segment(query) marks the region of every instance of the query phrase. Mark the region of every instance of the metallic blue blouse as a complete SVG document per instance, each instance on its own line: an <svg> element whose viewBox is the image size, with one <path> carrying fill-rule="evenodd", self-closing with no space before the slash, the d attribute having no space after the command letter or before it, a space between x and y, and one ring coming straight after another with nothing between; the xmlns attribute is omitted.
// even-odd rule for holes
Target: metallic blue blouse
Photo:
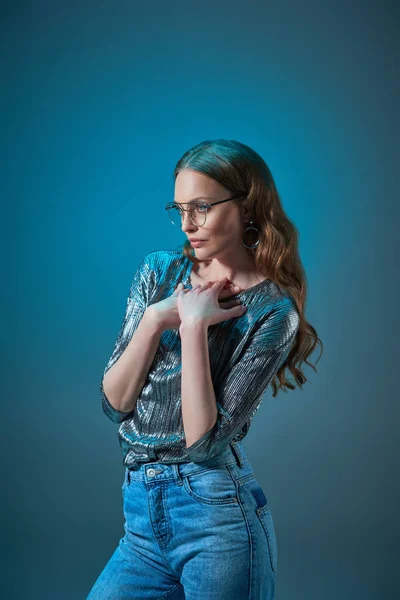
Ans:
<svg viewBox="0 0 400 600"><path fill-rule="evenodd" d="M117 411L106 397L103 386L103 376L123 353L138 326L147 307L171 295L179 282L191 289L190 275L193 264L180 250L156 250L143 257L135 273L127 300L125 315L111 355L104 371L100 386L102 407L106 415L115 423L119 423L118 436L125 467L131 468L143 462L200 462L219 454L229 443L242 440L248 432L251 420L260 406L264 394L273 377L288 355L297 333L300 319L294 301L288 293L268 278L230 297L242 299L247 308L245 314L208 327L208 336L210 367L219 416L214 426L192 445L186 449L181 409L181 344L179 330L167 330L163 332L146 380L133 410L129 413Z"/></svg>

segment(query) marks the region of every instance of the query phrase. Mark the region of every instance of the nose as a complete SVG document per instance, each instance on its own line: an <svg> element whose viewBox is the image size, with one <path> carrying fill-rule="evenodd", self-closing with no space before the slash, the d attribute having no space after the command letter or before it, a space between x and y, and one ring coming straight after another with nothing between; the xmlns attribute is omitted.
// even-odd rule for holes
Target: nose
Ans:
<svg viewBox="0 0 400 600"><path fill-rule="evenodd" d="M187 211L183 211L182 223L181 228L183 232L189 232L195 231L196 228L191 220L188 212Z"/></svg>

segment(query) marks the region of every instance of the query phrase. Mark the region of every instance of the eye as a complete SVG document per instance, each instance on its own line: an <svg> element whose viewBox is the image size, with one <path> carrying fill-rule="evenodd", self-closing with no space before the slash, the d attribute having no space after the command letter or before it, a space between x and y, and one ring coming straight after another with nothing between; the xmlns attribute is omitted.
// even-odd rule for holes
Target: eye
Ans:
<svg viewBox="0 0 400 600"><path fill-rule="evenodd" d="M207 211L207 205L205 204L199 204L198 203L197 208L198 211L203 213Z"/></svg>

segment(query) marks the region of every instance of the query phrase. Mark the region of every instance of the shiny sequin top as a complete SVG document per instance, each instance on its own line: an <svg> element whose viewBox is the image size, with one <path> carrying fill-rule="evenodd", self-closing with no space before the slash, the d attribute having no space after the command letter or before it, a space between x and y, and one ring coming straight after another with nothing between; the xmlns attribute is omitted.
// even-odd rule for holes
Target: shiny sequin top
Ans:
<svg viewBox="0 0 400 600"><path fill-rule="evenodd" d="M187 449L181 411L181 344L179 330L167 330L163 332L145 383L134 408L130 413L120 412L113 407L105 395L102 378L100 386L102 409L113 422L119 423L118 437L123 456L123 466L131 468L143 462L200 462L220 453L229 443L242 440L249 430L250 422L260 405L264 394L274 375L288 355L299 327L299 316L292 297L270 279L265 280L229 298L241 298L248 310L242 315L208 327L210 369L217 403L218 417L215 425ZM103 374L118 360L131 339L147 307L171 295L179 282L192 289L190 278L193 263L179 249L152 251L142 258L131 283L125 314L114 347Z"/></svg>

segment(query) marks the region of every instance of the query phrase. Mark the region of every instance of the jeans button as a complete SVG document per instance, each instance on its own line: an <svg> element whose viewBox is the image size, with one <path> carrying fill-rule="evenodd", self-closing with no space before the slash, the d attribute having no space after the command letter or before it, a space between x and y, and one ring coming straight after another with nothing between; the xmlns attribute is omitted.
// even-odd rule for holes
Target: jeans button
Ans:
<svg viewBox="0 0 400 600"><path fill-rule="evenodd" d="M147 470L147 475L150 477L154 477L155 473L155 470L152 468L151 468Z"/></svg>

